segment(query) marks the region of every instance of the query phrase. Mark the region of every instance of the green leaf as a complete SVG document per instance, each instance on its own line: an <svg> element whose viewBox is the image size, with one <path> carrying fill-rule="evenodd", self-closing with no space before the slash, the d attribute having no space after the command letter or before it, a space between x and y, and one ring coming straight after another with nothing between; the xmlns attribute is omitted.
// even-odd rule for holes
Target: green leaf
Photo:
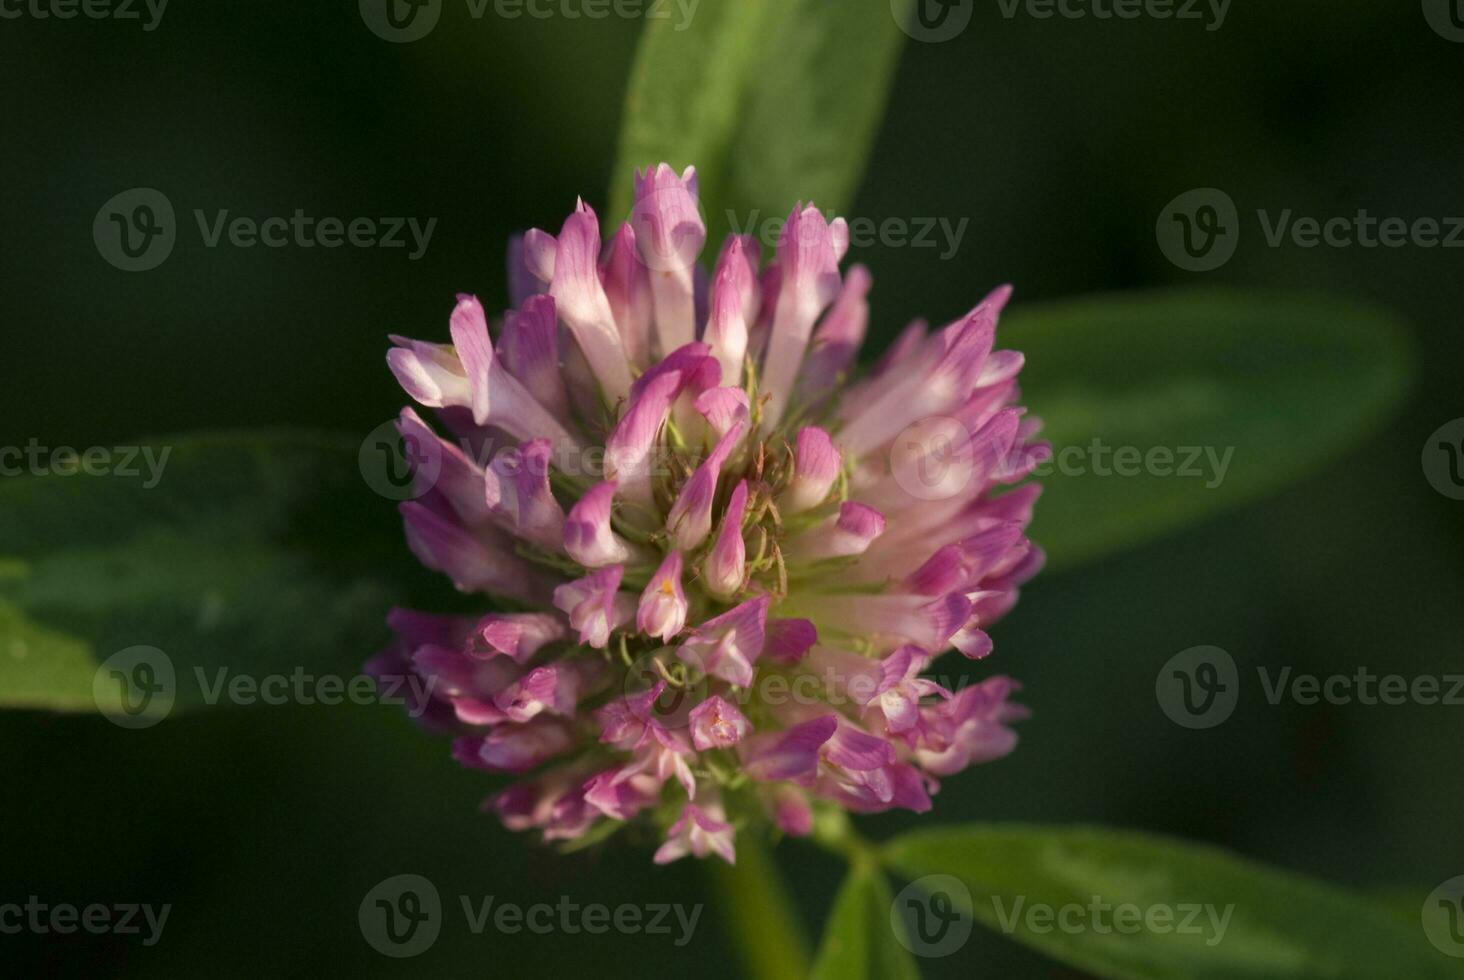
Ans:
<svg viewBox="0 0 1464 980"><path fill-rule="evenodd" d="M812 980L916 980L919 974L914 960L894 931L902 920L892 915L893 898L882 871L870 862L859 861L853 865L835 900L811 976Z"/></svg>
<svg viewBox="0 0 1464 980"><path fill-rule="evenodd" d="M1378 430L1391 414L1407 386L1411 366L1407 340L1398 322L1387 314L1343 300L1278 294L1198 290L1126 295L1012 307L999 336L1002 344L1027 355L1021 381L1025 402L1044 420L1057 457L1048 464L1032 533L1057 566L1071 566L1150 539L1278 489L1313 472Z"/></svg>
<svg viewBox="0 0 1464 980"><path fill-rule="evenodd" d="M1408 977L1412 980L1461 976L1461 966L1433 948L1416 922L1409 928L1386 909L1342 890L1288 872L1272 869L1213 848L1144 834L1085 828L1057 829L969 824L913 833L890 842L884 851L890 866L917 882L929 875L956 876L970 891L948 896L984 924L1061 961L1105 978L1214 980ZM1127 903L1138 909L1115 919L1116 908ZM1199 910L1184 929L1191 908Z"/></svg>
<svg viewBox="0 0 1464 980"><path fill-rule="evenodd" d="M46 628L29 620L23 611L0 601L0 706L49 707L64 710L87 710L92 708L92 682L97 663L88 644L61 631Z"/></svg>
<svg viewBox="0 0 1464 980"><path fill-rule="evenodd" d="M731 224L729 210L740 227L755 218L783 218L800 199L837 211L850 205L884 107L904 35L886 2L850 4L815 0L727 0L703 3L688 26L671 17L648 21L630 79L611 196L611 218L628 215L633 171L664 161L678 168L697 166L713 243Z"/></svg>
<svg viewBox="0 0 1464 980"><path fill-rule="evenodd" d="M809 974L809 954L798 910L787 893L777 867L766 845L754 835L744 835L737 845L737 864L731 867L719 861L710 862L709 872L723 900L724 916L734 948L743 962L746 976L755 980L806 980Z"/></svg>
<svg viewBox="0 0 1464 980"><path fill-rule="evenodd" d="M32 475L0 483L0 706L94 711L93 682L100 664L114 653L140 645L162 650L175 672L177 709L200 706L220 678L335 674L349 680L385 638L384 613L414 586L427 584L405 546L394 505L370 491L357 465L358 439L323 435L278 433L195 436L153 441L148 448L162 465L154 481L139 457L130 464L114 453L114 469L139 475Z"/></svg>

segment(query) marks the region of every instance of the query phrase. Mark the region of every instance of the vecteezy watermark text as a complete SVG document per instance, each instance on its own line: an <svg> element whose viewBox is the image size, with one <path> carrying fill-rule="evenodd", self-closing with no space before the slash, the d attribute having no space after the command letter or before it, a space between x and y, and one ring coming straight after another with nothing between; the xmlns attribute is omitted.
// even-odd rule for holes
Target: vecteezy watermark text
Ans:
<svg viewBox="0 0 1464 980"><path fill-rule="evenodd" d="M124 936L143 935L142 946L152 947L160 940L172 908L172 904L92 903L81 906L69 903L48 903L31 894L23 905L17 902L0 903L0 934L13 935L22 933L70 935L82 931L94 935L110 934Z"/></svg>
<svg viewBox="0 0 1464 980"><path fill-rule="evenodd" d="M11 20L27 19L38 20L70 20L79 16L94 20L139 21L144 32L152 32L159 26L169 0L0 0L0 19Z"/></svg>
<svg viewBox="0 0 1464 980"><path fill-rule="evenodd" d="M198 695L205 704L326 706L383 704L403 707L415 718L425 711L437 679L410 672L383 676L316 674L297 666L291 671L257 675L236 672L225 666L209 669L196 665L191 673ZM169 715L179 694L178 674L170 657L155 646L134 646L115 653L100 664L93 676L93 698L98 711L119 727L134 729L152 727Z"/></svg>
<svg viewBox="0 0 1464 980"><path fill-rule="evenodd" d="M1069 445L1055 451L1051 457L1035 465L1031 470L1033 476L1039 478L1054 475L1134 478L1142 475L1204 480L1205 489L1215 489L1221 485L1234 458L1235 447L1193 446L1154 446L1141 449L1136 446L1112 446L1095 437L1087 446Z"/></svg>
<svg viewBox="0 0 1464 980"><path fill-rule="evenodd" d="M868 217L846 218L851 249L862 249L877 245L892 248L917 248L940 249L936 256L942 260L948 260L956 255L970 223L970 218L928 217L888 217L878 220ZM769 252L776 249L787 223L784 217L766 215L758 210L751 211L744 217L729 209L725 215L733 234L753 237ZM825 218L831 221L837 216L830 212Z"/></svg>
<svg viewBox="0 0 1464 980"><path fill-rule="evenodd" d="M1140 19L1191 23L1204 22L1207 33L1217 31L1225 24L1231 0L995 0L996 11L1004 19L1010 21L1020 17L1040 21L1052 20L1135 21ZM978 0L888 0L892 16L904 32L914 40L927 43L941 43L958 37L969 27Z"/></svg>
<svg viewBox="0 0 1464 980"><path fill-rule="evenodd" d="M691 24L701 0L464 0L467 16L475 21L484 19L490 12L498 19L513 21L526 18L540 21L554 19L599 21L614 17L618 19L673 20L672 29L677 32L685 31ZM443 0L359 0L358 7L362 20L370 31L381 39L394 43L407 43L427 37L437 26L443 11Z"/></svg>
<svg viewBox="0 0 1464 980"><path fill-rule="evenodd" d="M618 933L672 936L672 945L683 948L691 941L704 907L701 902L689 908L679 903L618 904L613 907L599 903L580 905L569 900L569 896L560 894L555 904L535 903L526 907L517 903L500 901L493 895L475 897L460 895L459 900L469 931L478 936L486 931L490 923L495 932L513 935L525 931L536 935L561 934L603 934L612 930Z"/></svg>
<svg viewBox="0 0 1464 980"><path fill-rule="evenodd" d="M1012 20L1022 15L1035 20L1061 19L1070 20L1137 20L1142 19L1188 21L1208 20L1205 26L1207 32L1217 31L1224 26L1231 0L996 0L1003 19Z"/></svg>
<svg viewBox="0 0 1464 980"><path fill-rule="evenodd" d="M343 676L331 674L312 674L297 666L288 674L278 673L261 676L231 672L227 667L216 668L211 675L201 667L195 667L193 674L203 701L210 706L223 702L245 706L257 703L273 706L292 704L335 706L347 703L360 705L375 704L409 705L408 714L419 715L437 679L410 673L387 678L375 678L364 675Z"/></svg>
<svg viewBox="0 0 1464 980"><path fill-rule="evenodd" d="M1057 932L1067 935L1086 934L1130 936L1144 934L1201 936L1207 946L1216 947L1224 940L1236 905L1193 902L1119 902L1094 894L1085 902L1069 902L1058 905L1030 900L1028 896L992 894L990 900L998 929L1009 935L1019 932L1041 935ZM937 958L951 955L967 943L972 929L972 895L963 880L947 873L918 878L897 895L890 909L890 925L898 941L918 957Z"/></svg>
<svg viewBox="0 0 1464 980"><path fill-rule="evenodd" d="M677 32L685 31L690 25L701 0L465 0L471 16L480 20L490 3L495 16L512 21L524 17L542 21L557 17L568 20L602 20L614 17L619 19L674 20L672 27Z"/></svg>
<svg viewBox="0 0 1464 980"><path fill-rule="evenodd" d="M529 456L511 442L500 443L488 437L479 441L463 437L454 444L398 431L398 421L388 420L367 434L358 451L358 466L364 480L373 491L386 498L399 501L416 499L428 493L441 475L447 454L460 450L465 458L480 469L490 469L498 479L511 480L524 473L542 476L552 472L568 477L600 480L616 470L614 453L602 446L571 447L555 444L548 459ZM659 446L637 464L648 476L661 477L674 473L678 454L665 446Z"/></svg>
<svg viewBox="0 0 1464 980"><path fill-rule="evenodd" d="M0 477L12 477L26 474L38 476L111 476L123 478L142 478L144 490L158 486L172 450L172 446L120 446L110 447L94 446L79 450L69 446L45 447L34 437L23 446L0 446Z"/></svg>
<svg viewBox="0 0 1464 980"><path fill-rule="evenodd" d="M741 708L753 703L772 708L794 705L867 707L878 696L882 679L875 661L875 668L864 672L848 669L848 665L826 665L806 668L802 665L787 672L760 668L752 682L722 692L721 698ZM673 730L687 728L691 723L691 711L710 694L714 677L674 660L671 646L654 649L636 658L624 675L623 690L637 716L646 721L654 720L658 727ZM967 674L922 673L922 679L929 681L948 694L954 694L979 681ZM648 700L637 700L666 677L667 663L673 663L677 676L675 685L664 685L660 695ZM921 705L937 705L946 694L919 699Z"/></svg>
<svg viewBox="0 0 1464 980"><path fill-rule="evenodd" d="M668 936L676 947L685 947L692 939L704 907L701 902L689 907L678 903L616 904L578 903L561 894L554 903L540 902L525 905L490 895L457 895L466 930L477 937L490 930L507 936L526 932L536 935L601 935L612 931L624 935ZM421 875L401 874L382 880L367 892L358 909L358 924L366 942L382 954L396 958L412 957L428 950L437 940L446 919L441 895L430 880Z"/></svg>
<svg viewBox="0 0 1464 980"><path fill-rule="evenodd" d="M425 252L437 222L436 218L428 218L423 225L414 217L351 218L325 217L317 219L297 207L290 217L272 216L260 220L245 216L230 217L229 209L215 210L211 216L199 209L193 212L202 240L207 248L217 248L223 240L234 247L250 248L260 245L270 248L298 247L303 248L336 248L345 245L358 248L403 248L408 246L408 236L412 250L406 255L411 262L420 259Z"/></svg>
<svg viewBox="0 0 1464 980"><path fill-rule="evenodd" d="M1380 216L1363 207L1346 214L1301 214L1291 208L1274 209L1260 208L1253 212L1267 247L1274 249L1289 244L1300 249L1329 248L1337 249L1464 248L1464 216ZM1219 188L1197 188L1176 196L1160 213L1154 232L1161 251L1174 265L1191 272L1211 271L1225 265L1234 255L1241 236L1241 214L1231 196Z"/></svg>
<svg viewBox="0 0 1464 980"><path fill-rule="evenodd" d="M191 212L200 243L211 250L224 246L236 248L301 249L371 248L407 250L408 261L416 261L426 253L438 219L400 216L314 216L297 207L288 215L247 216L234 214L230 207L210 210L195 209ZM128 189L108 200L98 211L93 222L93 239L100 255L113 266L129 272L148 271L161 265L171 254L180 231L171 200L155 188Z"/></svg>
<svg viewBox="0 0 1464 980"><path fill-rule="evenodd" d="M1290 665L1276 670L1261 665L1256 670L1267 702L1274 706L1288 699L1299 705L1308 706L1324 702L1332 705L1395 706L1405 705L1464 707L1464 674L1422 674L1405 677L1397 674L1376 674L1363 665L1350 674L1320 675L1294 672Z"/></svg>
<svg viewBox="0 0 1464 980"><path fill-rule="evenodd" d="M1209 903L1156 903L1141 905L1129 902L1113 903L1096 894L1085 903L1067 903L1056 906L1041 902L1028 903L1026 896L1014 895L1009 904L999 895L993 895L991 900L1000 930L1010 935L1019 929L1034 934L1049 934L1055 931L1070 935L1089 933L1104 935L1170 934L1203 936L1205 944L1213 947L1223 941L1235 907L1233 903L1218 907Z"/></svg>
<svg viewBox="0 0 1464 980"><path fill-rule="evenodd" d="M1400 675L1376 673L1364 665L1350 672L1324 675L1295 671L1292 666L1258 665L1255 673L1265 702L1274 707L1286 701L1305 707L1324 703L1335 706L1425 706L1464 707L1464 673ZM1178 725L1194 729L1212 728L1225 722L1234 711L1241 693L1241 676L1233 656L1218 646L1192 647L1170 658L1156 675L1156 698L1163 712Z"/></svg>

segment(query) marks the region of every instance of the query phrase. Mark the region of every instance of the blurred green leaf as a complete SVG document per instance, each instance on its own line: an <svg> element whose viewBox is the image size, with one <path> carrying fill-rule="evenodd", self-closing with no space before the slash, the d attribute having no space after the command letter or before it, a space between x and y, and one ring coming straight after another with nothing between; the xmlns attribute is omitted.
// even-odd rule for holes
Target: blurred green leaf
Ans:
<svg viewBox="0 0 1464 980"><path fill-rule="evenodd" d="M1054 566L1071 566L1147 540L1278 489L1311 473L1376 432L1396 408L1410 376L1409 348L1399 322L1384 312L1338 299L1278 294L1199 290L1123 295L1011 308L1000 335L1001 345L1024 351L1023 398L1044 421L1056 455L1041 481L1046 489L1034 519L1033 537L1047 549Z"/></svg>
<svg viewBox="0 0 1464 980"><path fill-rule="evenodd" d="M919 974L913 959L894 934L895 923L891 914L893 898L882 871L870 862L855 862L835 899L811 976L812 980L917 980Z"/></svg>
<svg viewBox="0 0 1464 980"><path fill-rule="evenodd" d="M310 433L195 435L152 442L155 460L168 451L155 486L141 477L78 474L23 477L0 486L0 705L76 710L93 708L92 683L98 663L133 645L157 647L171 659L177 679L177 709L206 703L199 670L212 690L220 677L306 674L352 677L385 637L383 615L421 575L405 547L394 506L369 490L357 465L358 440Z"/></svg>
<svg viewBox="0 0 1464 980"><path fill-rule="evenodd" d="M713 243L732 225L785 217L796 201L812 201L822 208L838 211L850 205L883 111L904 35L887 3L832 3L827 0L737 0L704 3L688 26L671 17L648 22L630 79L617 163L612 184L610 217L617 221L630 212L633 170L665 161L678 168L696 165Z"/></svg>
<svg viewBox="0 0 1464 980"><path fill-rule="evenodd" d="M29 620L23 611L0 601L0 706L31 706L84 711L92 706L92 681L97 663L88 644L61 631L46 628Z"/></svg>
<svg viewBox="0 0 1464 980"><path fill-rule="evenodd" d="M750 980L805 980L809 974L809 954L799 914L785 888L778 869L766 844L754 835L745 835L737 844L737 863L731 867L719 861L710 864L709 871L724 902L725 916L732 947L737 951Z"/></svg>
<svg viewBox="0 0 1464 980"><path fill-rule="evenodd" d="M1278 978L1441 978L1462 976L1464 970L1432 947L1420 927L1401 924L1387 909L1337 888L1230 855L1218 849L1137 833L1086 828L1058 829L968 824L912 833L890 842L884 850L890 866L914 880L937 874L958 877L971 891L949 897L972 912L975 919L1059 960L1101 977L1134 980ZM1126 912L1127 932L1116 930L1115 907L1135 905L1142 919ZM1150 909L1170 909L1168 921ZM1190 921L1190 908L1201 910Z"/></svg>

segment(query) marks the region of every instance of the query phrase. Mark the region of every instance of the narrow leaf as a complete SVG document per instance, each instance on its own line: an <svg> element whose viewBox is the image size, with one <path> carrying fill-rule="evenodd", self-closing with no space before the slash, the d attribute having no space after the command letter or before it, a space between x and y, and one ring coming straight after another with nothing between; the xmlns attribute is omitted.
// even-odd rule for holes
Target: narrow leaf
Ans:
<svg viewBox="0 0 1464 980"><path fill-rule="evenodd" d="M893 898L882 871L867 862L858 862L852 868L837 896L826 926L811 980L916 980L919 974L913 958L895 931L902 921L892 914Z"/></svg>
<svg viewBox="0 0 1464 980"><path fill-rule="evenodd" d="M812 0L704 0L689 25L669 18L649 21L630 78L609 216L618 221L629 212L632 172L665 160L676 167L697 166L714 244L728 227L784 217L798 199L838 212L850 205L880 119L904 37L888 3L849 4Z"/></svg>
<svg viewBox="0 0 1464 980"><path fill-rule="evenodd" d="M386 608L426 582L405 546L393 503L372 492L357 465L358 441L346 437L281 433L195 436L155 441L147 447L161 464L155 481L123 473L28 476L0 486L0 705L95 711L94 679L103 691L111 685L97 668L116 653L138 647L155 648L167 659L147 664L152 677L171 671L171 709L241 701L218 686L244 674L253 681L282 676L272 689L293 700L298 689L315 692L314 679L328 673L349 682L383 640ZM242 698L262 704L257 692Z"/></svg>
<svg viewBox="0 0 1464 980"><path fill-rule="evenodd" d="M1032 531L1057 566L1069 566L1135 545L1271 492L1310 474L1375 433L1396 407L1409 377L1408 345L1397 321L1383 312L1337 299L1206 290L1113 296L1050 304L1013 304L1000 337L1002 346L1024 351L1023 399L1044 421L1056 455L1043 469L1045 490Z"/></svg>
<svg viewBox="0 0 1464 980"><path fill-rule="evenodd" d="M809 953L798 911L787 893L768 847L751 834L738 841L736 866L728 866L718 861L709 870L727 910L724 916L734 947L745 967L745 975L752 980L805 980L809 973Z"/></svg>
<svg viewBox="0 0 1464 980"><path fill-rule="evenodd" d="M1060 829L994 825L965 825L913 833L890 842L885 851L890 866L918 883L927 876L955 877L969 890L946 888L946 894L980 922L1061 961L1102 977L1129 980L1246 980L1409 977L1418 980L1464 976L1464 970L1430 945L1421 927L1404 925L1386 908L1338 888L1252 862L1213 848L1145 834L1086 828Z"/></svg>

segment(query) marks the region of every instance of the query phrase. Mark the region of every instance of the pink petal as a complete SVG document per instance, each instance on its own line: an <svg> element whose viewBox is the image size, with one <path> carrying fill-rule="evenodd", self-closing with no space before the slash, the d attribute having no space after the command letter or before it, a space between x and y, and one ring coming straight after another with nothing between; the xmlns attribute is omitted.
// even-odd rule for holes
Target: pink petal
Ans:
<svg viewBox="0 0 1464 980"><path fill-rule="evenodd" d="M630 220L639 254L650 275L656 330L662 352L668 352L695 340L696 324L693 271L706 237L706 228L698 209L692 187L693 169L680 177L664 163L638 175L635 184L635 201Z"/></svg>
<svg viewBox="0 0 1464 980"><path fill-rule="evenodd" d="M556 302L559 315L565 322L588 362L607 400L612 402L629 392L631 376L624 346L607 297L599 278L598 267L600 240L598 221L593 211L581 200L575 212L566 220L558 240L557 259L550 291Z"/></svg>
<svg viewBox="0 0 1464 980"><path fill-rule="evenodd" d="M747 503L748 489L747 481L742 479L734 489L722 521L719 533L704 566L703 582L708 591L719 597L730 597L741 589L745 576L745 545L741 527Z"/></svg>
<svg viewBox="0 0 1464 980"><path fill-rule="evenodd" d="M588 568L596 568L626 562L631 557L631 547L611 529L613 502L617 487L615 481L605 481L591 488L572 508L564 525L564 550L576 561Z"/></svg>

